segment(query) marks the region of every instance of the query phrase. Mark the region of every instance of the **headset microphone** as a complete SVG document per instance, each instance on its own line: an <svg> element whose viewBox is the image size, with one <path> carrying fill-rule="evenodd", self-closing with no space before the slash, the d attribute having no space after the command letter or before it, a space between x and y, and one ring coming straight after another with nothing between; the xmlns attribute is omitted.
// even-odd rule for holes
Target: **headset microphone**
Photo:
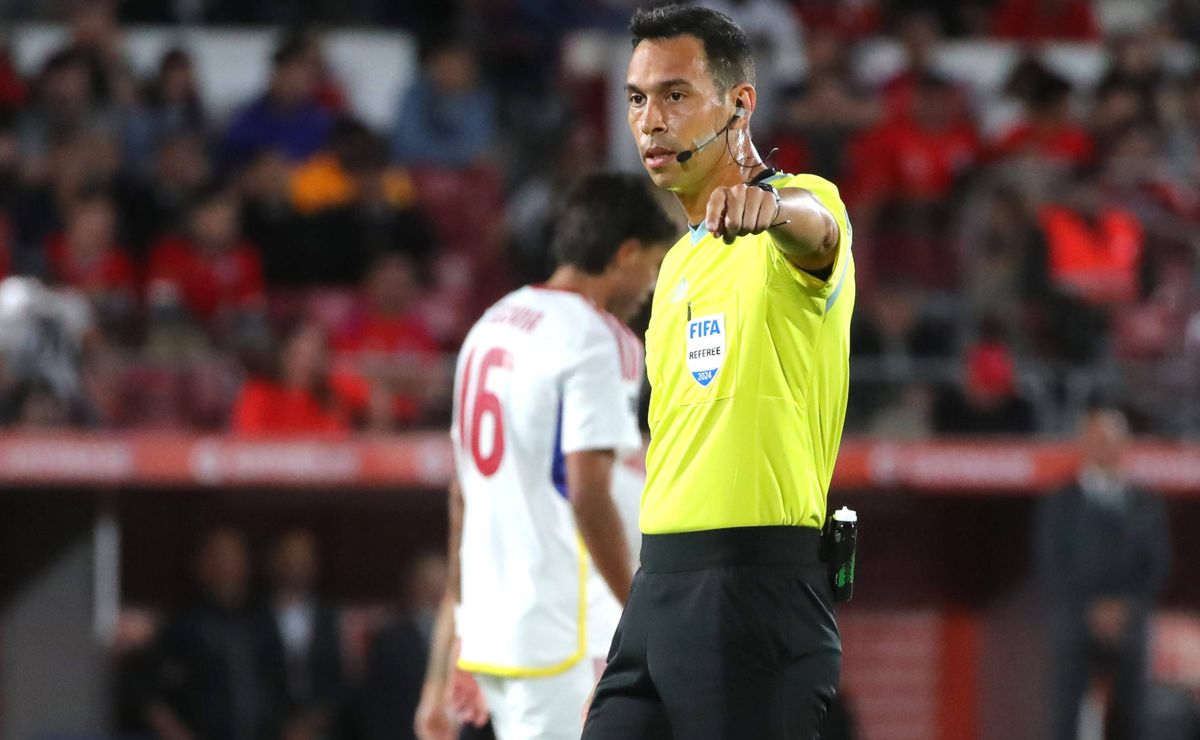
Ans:
<svg viewBox="0 0 1200 740"><path fill-rule="evenodd" d="M694 146L694 148L679 152L676 156L677 163L684 163L691 159L695 154L715 141L732 126L735 121L744 116L745 110L740 100L735 103L735 111L728 121L721 129L699 145Z"/></svg>

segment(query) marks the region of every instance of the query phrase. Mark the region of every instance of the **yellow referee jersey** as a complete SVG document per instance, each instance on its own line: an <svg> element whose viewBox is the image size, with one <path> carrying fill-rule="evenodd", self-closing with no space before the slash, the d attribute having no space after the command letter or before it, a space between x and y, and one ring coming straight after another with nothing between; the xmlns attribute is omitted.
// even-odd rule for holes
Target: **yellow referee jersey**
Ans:
<svg viewBox="0 0 1200 740"><path fill-rule="evenodd" d="M767 180L777 188L800 187L811 191L835 217L840 229L840 241L831 275L825 282L793 266L764 234L741 237L728 245L706 233L703 224L676 243L665 258L657 283L646 343L646 363L652 390L649 415L651 435L640 518L642 532L655 534L748 526L785 525L820 527L824 524L826 497L842 433L848 390L849 329L855 298L855 276L851 249L852 233L845 208L833 183L816 176L779 174Z"/></svg>

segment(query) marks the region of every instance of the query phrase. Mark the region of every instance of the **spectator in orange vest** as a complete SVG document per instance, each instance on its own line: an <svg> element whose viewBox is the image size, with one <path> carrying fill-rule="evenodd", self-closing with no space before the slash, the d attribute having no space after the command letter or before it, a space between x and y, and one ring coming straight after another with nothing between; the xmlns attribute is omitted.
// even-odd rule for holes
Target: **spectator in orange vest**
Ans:
<svg viewBox="0 0 1200 740"><path fill-rule="evenodd" d="M1079 184L1065 200L1042 207L1039 213L1039 221L1046 240L1047 262L1051 281L1060 291L1093 305L1130 302L1137 298L1141 263L1144 249L1144 235L1141 223L1134 214L1120 207L1101 203L1091 188Z"/></svg>

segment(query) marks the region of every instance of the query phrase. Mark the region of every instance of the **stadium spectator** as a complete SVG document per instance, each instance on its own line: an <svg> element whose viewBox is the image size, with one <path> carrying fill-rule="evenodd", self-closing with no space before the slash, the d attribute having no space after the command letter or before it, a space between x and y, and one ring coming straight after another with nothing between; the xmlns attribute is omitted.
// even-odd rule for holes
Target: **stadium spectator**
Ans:
<svg viewBox="0 0 1200 740"><path fill-rule="evenodd" d="M289 186L293 206L299 213L306 214L346 205L352 201L356 193L355 174L367 165L367 161L380 153L373 149L372 132L361 121L351 118L340 118L333 124L327 147L294 169L290 175Z"/></svg>
<svg viewBox="0 0 1200 740"><path fill-rule="evenodd" d="M195 574L199 591L196 601L171 615L159 631L143 678L142 701L145 723L163 740L267 740L277 736L280 688L271 669L271 626L248 606L249 558L242 533L229 529L218 529L206 534L195 559Z"/></svg>
<svg viewBox="0 0 1200 740"><path fill-rule="evenodd" d="M324 53L319 34L309 29L299 29L296 34L303 42L308 53L317 70L317 82L315 96L318 105L334 116L344 114L347 108L346 95Z"/></svg>
<svg viewBox="0 0 1200 740"><path fill-rule="evenodd" d="M1200 184L1200 70L1179 84L1168 99L1175 104L1167 111L1167 116L1164 122L1166 158L1178 175L1194 185ZM1193 217L1200 216L1198 211Z"/></svg>
<svg viewBox="0 0 1200 740"><path fill-rule="evenodd" d="M378 258L367 275L363 288L365 303L363 313L334 337L335 365L340 387L352 391L346 399L356 408L365 411L370 429L385 432L421 419L433 400L445 399L447 389L438 346L417 310L420 293L418 279L411 260L399 253Z"/></svg>
<svg viewBox="0 0 1200 740"><path fill-rule="evenodd" d="M1082 41L1093 41L1100 38L1100 30L1095 17L1090 0L1004 0L997 9L994 19L994 33L1003 39L1042 40L1052 39Z"/></svg>
<svg viewBox="0 0 1200 740"><path fill-rule="evenodd" d="M933 436L934 431L932 418L935 396L928 387L915 383L910 383L901 388L898 399L886 406L872 417L869 423L869 432L872 437L893 440L926 440Z"/></svg>
<svg viewBox="0 0 1200 740"><path fill-rule="evenodd" d="M1065 167L1073 167L1089 163L1094 154L1094 142L1084 127L1074 119L1071 109L1071 84L1064 78L1035 61L1026 60L1014 69L1007 86L1008 91L1023 102L1024 117L1001 134L995 146L995 156L1004 159L1022 156L1036 162L1047 161Z"/></svg>
<svg viewBox="0 0 1200 740"><path fill-rule="evenodd" d="M48 236L64 229L65 213L70 203L86 184L102 180L95 162L95 153L90 150L83 134L64 134L54 138L44 158L38 161L36 173L29 172L32 161L19 153L19 168L24 170L16 188L11 210L16 238L16 248L12 257L15 271L38 275L46 271L44 243Z"/></svg>
<svg viewBox="0 0 1200 740"><path fill-rule="evenodd" d="M160 60L157 74L144 89L142 106L126 120L123 138L129 165L138 170L145 170L151 167L155 150L165 138L185 134L198 134L204 132L207 126L205 107L198 88L191 56L181 48L172 48L165 52Z"/></svg>
<svg viewBox="0 0 1200 740"><path fill-rule="evenodd" d="M950 234L957 201L954 195L972 171L981 149L973 123L961 115L954 85L939 77L930 75L919 79L912 91L908 115L889 118L855 142L853 185L866 224L886 224L887 247L874 257L876 268L928 286L953 284L957 279L958 259Z"/></svg>
<svg viewBox="0 0 1200 740"><path fill-rule="evenodd" d="M44 65L35 83L31 104L23 109L18 129L19 150L27 168L27 178L37 179L43 176L44 160L54 140L64 138L74 132L111 125L111 121L98 103L91 88L87 60L77 51L63 50L50 57Z"/></svg>
<svg viewBox="0 0 1200 740"><path fill-rule="evenodd" d="M546 170L529 178L510 195L506 204L509 251L517 282L521 284L539 284L549 278L555 266L549 247L554 224L562 195L580 172L588 168L596 151L601 147L599 130L582 124L573 128L566 140L554 150L550 158L551 164Z"/></svg>
<svg viewBox="0 0 1200 740"><path fill-rule="evenodd" d="M973 251L963 290L976 316L995 316L1007 326L1009 336L1020 337L1027 331L1026 308L1031 301L1042 299L1049 291L1048 268L1046 264L1044 237L1028 199L1020 188L1005 184L982 196L985 200L981 221L971 240ZM1028 349L1019 344L1018 350Z"/></svg>
<svg viewBox="0 0 1200 740"><path fill-rule="evenodd" d="M872 154L862 165L878 174L860 174L859 181L879 178L867 191L880 197L904 200L912 204L930 204L949 200L953 189L972 168L978 158L980 146L973 124L962 116L958 108L957 92L953 85L941 77L927 75L914 82L911 90L907 115L892 117L867 135L872 140L865 145Z"/></svg>
<svg viewBox="0 0 1200 740"><path fill-rule="evenodd" d="M0 109L10 111L18 108L26 102L27 91L25 81L16 69L12 59L11 50L6 44L0 42Z"/></svg>
<svg viewBox="0 0 1200 740"><path fill-rule="evenodd" d="M1051 651L1048 663L1052 678L1051 703L1053 740L1074 740L1078 737L1080 704L1092 678L1102 673L1112 679L1108 723L1114 737L1130 740L1145 738L1148 622L1153 604L1167 576L1169 554L1168 531L1164 507L1156 496L1129 483L1121 458L1129 440L1125 415L1111 406L1092 409L1081 425L1078 440L1082 459L1076 482L1039 503L1035 534L1035 561L1044 592Z"/></svg>
<svg viewBox="0 0 1200 740"><path fill-rule="evenodd" d="M273 66L269 88L266 93L243 109L233 120L225 136L225 164L233 166L242 165L264 149L276 149L293 162L302 161L315 153L324 145L331 123L330 115L319 103L316 97L320 71L307 44L302 38L289 37L277 48L272 57Z"/></svg>
<svg viewBox="0 0 1200 740"><path fill-rule="evenodd" d="M275 150L263 150L251 157L237 178L237 185L241 198L243 231L248 240L260 249L266 282L273 287L285 287L305 284L315 278L310 272L309 261L296 257L301 228L300 218L293 208L289 186L290 171L286 159Z"/></svg>
<svg viewBox="0 0 1200 740"><path fill-rule="evenodd" d="M339 714L343 697L343 671L338 618L334 610L315 594L319 563L318 544L310 532L295 529L282 536L272 552L269 568L272 589L267 607L267 619L272 628L271 650L274 670L278 671L277 683L284 688L281 737L285 740L316 740L330 737Z"/></svg>
<svg viewBox="0 0 1200 740"><path fill-rule="evenodd" d="M374 638L369 650L360 711L360 719L364 740L415 740L414 720L424 680L426 662L434 616L444 595L446 586L446 561L441 555L431 554L416 559L406 571L399 612Z"/></svg>
<svg viewBox="0 0 1200 740"><path fill-rule="evenodd" d="M289 246L289 258L307 282L328 285L351 285L360 283L372 261L383 254L404 254L423 268L434 244L432 226L417 207L415 186L405 170L388 165L385 144L362 123L354 120L343 120L335 127L329 152L319 154L294 173L291 179L292 206L302 217L296 237Z"/></svg>
<svg viewBox="0 0 1200 740"><path fill-rule="evenodd" d="M919 8L902 15L898 23L897 34L905 52L905 65L903 69L884 82L880 89L886 110L889 118L908 118L913 110L913 96L922 82L931 77L942 77L934 66L933 53L942 39L938 16L929 8ZM956 116L966 117L966 96L962 90L951 84L955 98Z"/></svg>
<svg viewBox="0 0 1200 740"><path fill-rule="evenodd" d="M848 39L857 40L879 32L887 3L876 0L848 3L843 0L792 0L791 4L800 18L805 29L832 28Z"/></svg>
<svg viewBox="0 0 1200 740"><path fill-rule="evenodd" d="M3 214L4 228L4 242L12 236L9 232L10 220L7 210L14 205L21 188L21 163L18 146L15 115L9 110L0 107L0 214ZM1 275L4 268L0 268Z"/></svg>
<svg viewBox="0 0 1200 740"><path fill-rule="evenodd" d="M212 177L211 164L205 150L202 135L192 132L181 131L167 134L158 142L150 171L119 178L115 191L120 210L122 231L131 254L137 257L145 256L154 242L164 235L186 229L186 209Z"/></svg>
<svg viewBox="0 0 1200 740"><path fill-rule="evenodd" d="M847 142L859 131L875 123L880 114L880 107L874 97L866 95L855 83L850 67L846 41L830 29L818 28L807 34L805 48L808 64L808 71L804 81L794 85L783 94L776 119L774 143L779 149L777 166L787 172L809 171L827 178L837 178L842 176Z"/></svg>
<svg viewBox="0 0 1200 740"><path fill-rule="evenodd" d="M391 140L392 155L396 161L406 164L464 167L481 162L488 155L496 137L495 103L491 94L480 84L476 61L470 46L458 39L436 42L425 51L420 78L403 96L399 106Z"/></svg>
<svg viewBox="0 0 1200 740"><path fill-rule="evenodd" d="M1166 17L1170 28L1174 30L1177 37L1195 43L1200 42L1200 0L1169 0Z"/></svg>
<svg viewBox="0 0 1200 740"><path fill-rule="evenodd" d="M1114 81L1135 85L1141 90L1149 107L1153 107L1155 94L1170 77L1164 63L1164 36L1151 28L1112 35L1110 43L1109 67L1101 79L1101 84Z"/></svg>
<svg viewBox="0 0 1200 740"><path fill-rule="evenodd" d="M239 220L239 204L232 190L216 184L198 193L188 209L186 229L183 233L164 237L151 251L146 274L146 301L152 310L183 311L192 320L215 328L219 325L229 326L238 312L265 310L265 300L261 261L254 247L241 236Z"/></svg>
<svg viewBox="0 0 1200 740"><path fill-rule="evenodd" d="M953 357L955 353L954 338L946 323L932 308L932 301L927 293L912 286L898 284L882 286L865 300L863 306L857 311L853 329L853 352L855 357L877 357L900 363L911 361Z"/></svg>
<svg viewBox="0 0 1200 740"><path fill-rule="evenodd" d="M248 435L274 434L279 435L328 434L348 431L351 423L349 409L331 384L327 338L323 329L315 324L301 324L287 335L274 367L251 375L243 385L232 411L231 429L234 433Z"/></svg>
<svg viewBox="0 0 1200 740"><path fill-rule="evenodd" d="M1033 434L1038 430L1033 407L1029 401L1016 394L1014 361L1010 349L999 337L999 329L993 326L985 326L979 342L967 351L965 363L965 377L961 388L947 389L936 398L933 413L934 427L938 433L964 435L987 434Z"/></svg>
<svg viewBox="0 0 1200 740"><path fill-rule="evenodd" d="M1135 301L1139 294L1139 273L1144 250L1144 231L1140 220L1132 213L1119 205L1106 203L1092 187L1081 182L1072 187L1065 196L1039 209L1038 219L1045 238L1050 278L1055 289L1093 306Z"/></svg>
<svg viewBox="0 0 1200 740"><path fill-rule="evenodd" d="M86 66L93 97L103 105L116 107L130 104L136 95L136 87L131 73L123 58L121 30L117 24L116 0L70 0L66 4L68 10L67 19L70 36L66 49L78 55Z"/></svg>
<svg viewBox="0 0 1200 740"><path fill-rule="evenodd" d="M56 393L50 383L43 379L31 379L20 382L8 389L0 388L0 427L10 427L17 430L29 431L61 429L72 426L71 409L68 403Z"/></svg>
<svg viewBox="0 0 1200 740"><path fill-rule="evenodd" d="M100 344L93 325L93 313L86 298L73 290L52 290L31 278L0 279L0 425L31 423L43 426L88 426L100 421L100 411L93 400L89 362Z"/></svg>
<svg viewBox="0 0 1200 740"><path fill-rule="evenodd" d="M1153 120L1153 101L1147 101L1144 90L1135 83L1116 77L1110 77L1102 82L1095 92L1091 113L1090 128L1096 140L1097 149L1103 154L1110 153L1115 141L1123 132L1136 125Z"/></svg>
<svg viewBox="0 0 1200 740"><path fill-rule="evenodd" d="M82 191L69 203L64 230L47 238L45 245L45 259L50 279L55 285L73 288L85 294L96 308L101 325L117 334L127 332L137 304L135 267L121 246L116 243L116 211L109 193L102 188L90 187Z"/></svg>

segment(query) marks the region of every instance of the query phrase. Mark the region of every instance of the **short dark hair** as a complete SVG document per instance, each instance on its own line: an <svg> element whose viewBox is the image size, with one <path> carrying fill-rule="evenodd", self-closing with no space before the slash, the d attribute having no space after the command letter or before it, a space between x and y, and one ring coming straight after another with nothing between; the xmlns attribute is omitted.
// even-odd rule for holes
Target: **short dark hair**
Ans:
<svg viewBox="0 0 1200 740"><path fill-rule="evenodd" d="M236 194L228 182L220 179L212 179L205 183L193 193L187 204L187 212L194 213L204 210L214 204L224 201L232 201L236 203Z"/></svg>
<svg viewBox="0 0 1200 740"><path fill-rule="evenodd" d="M633 48L646 39L667 39L685 35L697 37L703 46L709 70L720 91L724 92L740 83L755 83L755 67L747 38L741 28L725 14L708 8L678 4L637 10L632 17L630 25Z"/></svg>
<svg viewBox="0 0 1200 740"><path fill-rule="evenodd" d="M600 274L608 267L622 244L629 239L636 239L647 244L673 240L680 232L668 216L643 178L629 174L593 173L580 178L568 191L559 212L551 245L552 252L559 266L570 265L590 274Z"/></svg>
<svg viewBox="0 0 1200 740"><path fill-rule="evenodd" d="M291 30L282 37L272 53L272 64L276 69L301 59L309 53L312 43L312 37L304 32L297 30Z"/></svg>

